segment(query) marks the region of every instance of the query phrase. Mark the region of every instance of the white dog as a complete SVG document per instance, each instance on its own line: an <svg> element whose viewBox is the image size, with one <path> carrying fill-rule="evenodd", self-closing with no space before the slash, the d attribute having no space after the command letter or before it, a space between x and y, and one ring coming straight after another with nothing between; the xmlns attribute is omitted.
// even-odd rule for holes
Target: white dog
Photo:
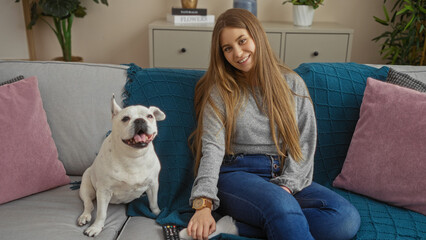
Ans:
<svg viewBox="0 0 426 240"><path fill-rule="evenodd" d="M94 209L93 200L97 198L97 213L95 222L83 232L89 236L97 236L101 231L104 226L107 214L107 208L109 203L119 204L122 203L127 203L139 197L146 191L148 198L151 211L158 216L160 212L157 202L157 197L159 185L158 178L161 166L153 146L152 141L157 134L157 126L156 121L160 121L165 119L165 115L161 110L156 107L151 107L147 108L140 105L131 106L121 109L116 102L114 96L111 101L112 121L112 132L104 141L99 152L92 165L84 172L80 189L80 197L84 204L84 211L78 219L78 225L82 226L91 221L91 213Z"/></svg>

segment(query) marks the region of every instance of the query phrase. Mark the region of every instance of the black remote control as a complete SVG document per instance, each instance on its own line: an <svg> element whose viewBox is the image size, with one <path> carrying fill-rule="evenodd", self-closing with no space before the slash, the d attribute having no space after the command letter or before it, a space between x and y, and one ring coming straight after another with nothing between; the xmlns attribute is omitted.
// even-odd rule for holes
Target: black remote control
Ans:
<svg viewBox="0 0 426 240"><path fill-rule="evenodd" d="M179 231L176 225L170 224L164 224L166 225L162 225L162 227L165 239L168 240L180 240L179 233Z"/></svg>

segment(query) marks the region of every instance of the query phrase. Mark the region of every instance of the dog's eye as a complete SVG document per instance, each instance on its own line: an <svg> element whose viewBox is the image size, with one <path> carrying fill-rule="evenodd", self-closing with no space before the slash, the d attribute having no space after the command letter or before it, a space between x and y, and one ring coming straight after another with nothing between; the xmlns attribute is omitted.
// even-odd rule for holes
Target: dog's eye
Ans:
<svg viewBox="0 0 426 240"><path fill-rule="evenodd" d="M124 117L123 117L121 121L124 122L126 122L130 120L130 117L126 116Z"/></svg>
<svg viewBox="0 0 426 240"><path fill-rule="evenodd" d="M154 116L150 114L147 116L147 118L152 119L154 118Z"/></svg>

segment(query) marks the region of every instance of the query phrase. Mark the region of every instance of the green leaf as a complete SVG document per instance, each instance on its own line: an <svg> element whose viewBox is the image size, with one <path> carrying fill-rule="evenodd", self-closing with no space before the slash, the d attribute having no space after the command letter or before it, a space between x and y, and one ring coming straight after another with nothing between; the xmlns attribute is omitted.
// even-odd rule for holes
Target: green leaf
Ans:
<svg viewBox="0 0 426 240"><path fill-rule="evenodd" d="M400 0L396 1L395 2L395 3L392 9L392 12L395 11L395 10L398 6L399 5L403 4L402 3L402 1Z"/></svg>
<svg viewBox="0 0 426 240"><path fill-rule="evenodd" d="M395 51L394 47L390 47L386 49L385 48L382 52L383 56L383 59L389 59L389 58L394 56L395 55Z"/></svg>
<svg viewBox="0 0 426 240"><path fill-rule="evenodd" d="M77 9L74 12L75 17L83 18L87 13L86 12L86 8L81 6L80 4Z"/></svg>
<svg viewBox="0 0 426 240"><path fill-rule="evenodd" d="M45 0L44 2L40 1L40 6L45 14L51 16L55 17L62 18L66 17L76 10L79 4L79 0Z"/></svg>
<svg viewBox="0 0 426 240"><path fill-rule="evenodd" d="M388 34L385 33L381 34L381 35L374 38L372 40L376 42L382 39L388 39Z"/></svg>
<svg viewBox="0 0 426 240"><path fill-rule="evenodd" d="M415 16L412 16L411 20L410 20L406 26L405 25L404 31L407 30L410 25L411 25L415 18Z"/></svg>
<svg viewBox="0 0 426 240"><path fill-rule="evenodd" d="M405 8L401 10L396 13L396 15L400 15L403 14L409 10L408 8Z"/></svg>
<svg viewBox="0 0 426 240"><path fill-rule="evenodd" d="M383 25L389 26L387 25L389 25L388 22L379 18L374 16L375 21Z"/></svg>
<svg viewBox="0 0 426 240"><path fill-rule="evenodd" d="M389 15L385 5L383 5L383 10L385 14L386 20L386 22L389 22Z"/></svg>
<svg viewBox="0 0 426 240"><path fill-rule="evenodd" d="M399 56L399 52L397 50L393 58L392 59L392 64L395 64L396 63Z"/></svg>
<svg viewBox="0 0 426 240"><path fill-rule="evenodd" d="M409 5L405 5L405 8L412 12L413 12L416 10L412 7L414 6Z"/></svg>
<svg viewBox="0 0 426 240"><path fill-rule="evenodd" d="M283 2L282 3L282 4L291 3L294 5L304 5L311 6L315 9L319 7L319 6L323 4L324 0L287 0ZM101 0L101 2L107 5L108 5L107 0ZM93 0L96 1L100 1L98 0Z"/></svg>
<svg viewBox="0 0 426 240"><path fill-rule="evenodd" d="M106 0L101 0L101 3L106 5L107 7L108 5L108 1ZM92 0L95 2L99 4L99 0ZM288 1L283 2L283 4L286 2L292 2L290 0Z"/></svg>

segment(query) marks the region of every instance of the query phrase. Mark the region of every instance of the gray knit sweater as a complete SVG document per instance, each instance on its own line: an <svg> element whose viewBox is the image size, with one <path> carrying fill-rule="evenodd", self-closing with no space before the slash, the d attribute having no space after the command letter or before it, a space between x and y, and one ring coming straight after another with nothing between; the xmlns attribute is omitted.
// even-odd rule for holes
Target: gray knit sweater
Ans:
<svg viewBox="0 0 426 240"><path fill-rule="evenodd" d="M213 200L215 210L219 206L220 202L217 196L218 191L217 186L220 168L225 154L225 133L223 125L209 104L204 110L203 117L202 156L197 176L193 184L190 205L195 198L202 197L207 197ZM292 159L291 155L286 158L281 176L271 179L271 182L288 187L294 194L311 184L313 175L313 165L317 133L314 109L310 99L305 97L295 96L296 119L300 133L300 144L303 156L304 157L299 163ZM236 121L236 130L232 145L232 149L235 154L241 153L250 154L268 154L277 155L277 151L272 138L268 117L259 109L252 95L250 95L241 108ZM309 96L304 81L297 75L292 73L284 75L289 86L296 94L303 96ZM225 113L224 105L216 89L211 93L211 97L222 113Z"/></svg>

